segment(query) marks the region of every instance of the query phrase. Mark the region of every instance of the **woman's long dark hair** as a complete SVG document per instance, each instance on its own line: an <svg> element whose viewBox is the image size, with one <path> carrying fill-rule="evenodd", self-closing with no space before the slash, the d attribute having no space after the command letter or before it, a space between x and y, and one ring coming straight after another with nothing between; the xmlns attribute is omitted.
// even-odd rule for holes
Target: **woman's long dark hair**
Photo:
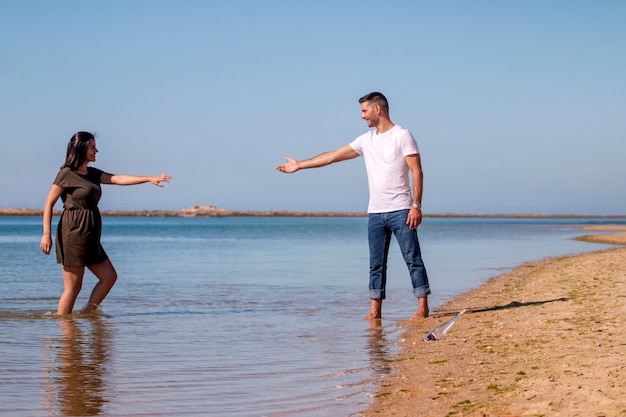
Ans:
<svg viewBox="0 0 626 417"><path fill-rule="evenodd" d="M73 135L68 144L65 164L60 168L68 167L73 170L78 169L82 165L85 160L88 147L89 141L96 138L93 134L88 132L80 131Z"/></svg>

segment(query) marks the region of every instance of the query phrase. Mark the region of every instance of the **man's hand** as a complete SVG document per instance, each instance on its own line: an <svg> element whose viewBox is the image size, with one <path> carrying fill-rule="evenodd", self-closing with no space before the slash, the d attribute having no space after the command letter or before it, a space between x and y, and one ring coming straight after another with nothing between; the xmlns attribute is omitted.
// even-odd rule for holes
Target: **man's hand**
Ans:
<svg viewBox="0 0 626 417"><path fill-rule="evenodd" d="M409 215L408 213L406 224L408 224L410 228L410 229L414 230L415 229L421 224L422 220L422 214L421 210L415 209L414 210L413 208L409 210Z"/></svg>
<svg viewBox="0 0 626 417"><path fill-rule="evenodd" d="M293 173L299 170L298 161L294 159L287 157L284 159L287 161L285 164L277 166L276 169L279 171L286 173Z"/></svg>

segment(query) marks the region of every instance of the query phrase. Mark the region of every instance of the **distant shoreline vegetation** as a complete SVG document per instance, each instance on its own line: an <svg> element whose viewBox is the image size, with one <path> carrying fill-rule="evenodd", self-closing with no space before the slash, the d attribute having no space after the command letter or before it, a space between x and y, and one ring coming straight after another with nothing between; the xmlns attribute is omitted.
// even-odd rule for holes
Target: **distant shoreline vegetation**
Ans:
<svg viewBox="0 0 626 417"><path fill-rule="evenodd" d="M179 210L101 210L101 215L105 217L367 217L367 212L306 212L281 210L263 211L252 211L230 210L207 205L198 205ZM424 218L626 218L626 214L622 215L596 215L546 214L479 214L457 213L424 213ZM42 209L18 208L0 208L0 216L42 216ZM60 215L62 210L55 210L54 215Z"/></svg>

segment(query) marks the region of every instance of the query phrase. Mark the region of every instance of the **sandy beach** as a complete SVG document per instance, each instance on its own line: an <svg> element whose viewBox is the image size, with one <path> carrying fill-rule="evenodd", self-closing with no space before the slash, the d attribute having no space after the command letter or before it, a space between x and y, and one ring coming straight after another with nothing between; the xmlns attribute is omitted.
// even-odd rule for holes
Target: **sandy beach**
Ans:
<svg viewBox="0 0 626 417"><path fill-rule="evenodd" d="M493 278L481 287L458 297L432 313L428 319L418 322L405 322L406 332L401 338L400 354L392 362L394 372L380 381L370 409L361 415L365 417L382 416L420 417L437 416L568 416L595 417L626 416L626 336L623 319L626 314L626 243L626 226L597 226L585 230L606 231L611 233L583 237L584 240L619 245L612 249L533 262L518 267L510 273ZM446 336L440 340L423 342L422 338L432 329L465 308L467 312L459 318Z"/></svg>

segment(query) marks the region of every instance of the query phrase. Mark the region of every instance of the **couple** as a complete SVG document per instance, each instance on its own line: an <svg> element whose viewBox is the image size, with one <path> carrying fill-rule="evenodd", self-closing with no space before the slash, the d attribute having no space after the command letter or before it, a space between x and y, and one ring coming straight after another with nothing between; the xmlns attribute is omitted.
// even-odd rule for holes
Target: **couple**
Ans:
<svg viewBox="0 0 626 417"><path fill-rule="evenodd" d="M348 145L303 161L286 158L287 162L275 169L285 173L292 173L302 169L314 168L361 156L365 157L370 193L368 231L370 254L370 282L369 286L370 310L365 319L378 319L382 317L382 303L385 298L387 256L392 233L396 236L411 277L413 292L419 303L417 311L412 318L425 318L429 314L427 297L430 292L427 275L422 259L416 230L422 220L421 204L423 179L418 145L410 132L390 122L388 100L380 93L374 92L360 98L362 117L373 130L361 135ZM54 206L60 197L65 205L56 233L56 259L62 266L64 289L58 304L58 315L70 314L82 286L86 266L98 279L83 312L96 310L116 282L117 273L100 243L102 225L98 205L101 194L101 184L132 185L149 182L160 187L171 180L169 173L156 176L115 175L88 166L96 160L97 150L95 136L88 132L77 132L68 143L66 161L58 173L48 194L43 212L43 234L39 248L48 256L52 247L51 223ZM412 187L408 184L411 171Z"/></svg>

